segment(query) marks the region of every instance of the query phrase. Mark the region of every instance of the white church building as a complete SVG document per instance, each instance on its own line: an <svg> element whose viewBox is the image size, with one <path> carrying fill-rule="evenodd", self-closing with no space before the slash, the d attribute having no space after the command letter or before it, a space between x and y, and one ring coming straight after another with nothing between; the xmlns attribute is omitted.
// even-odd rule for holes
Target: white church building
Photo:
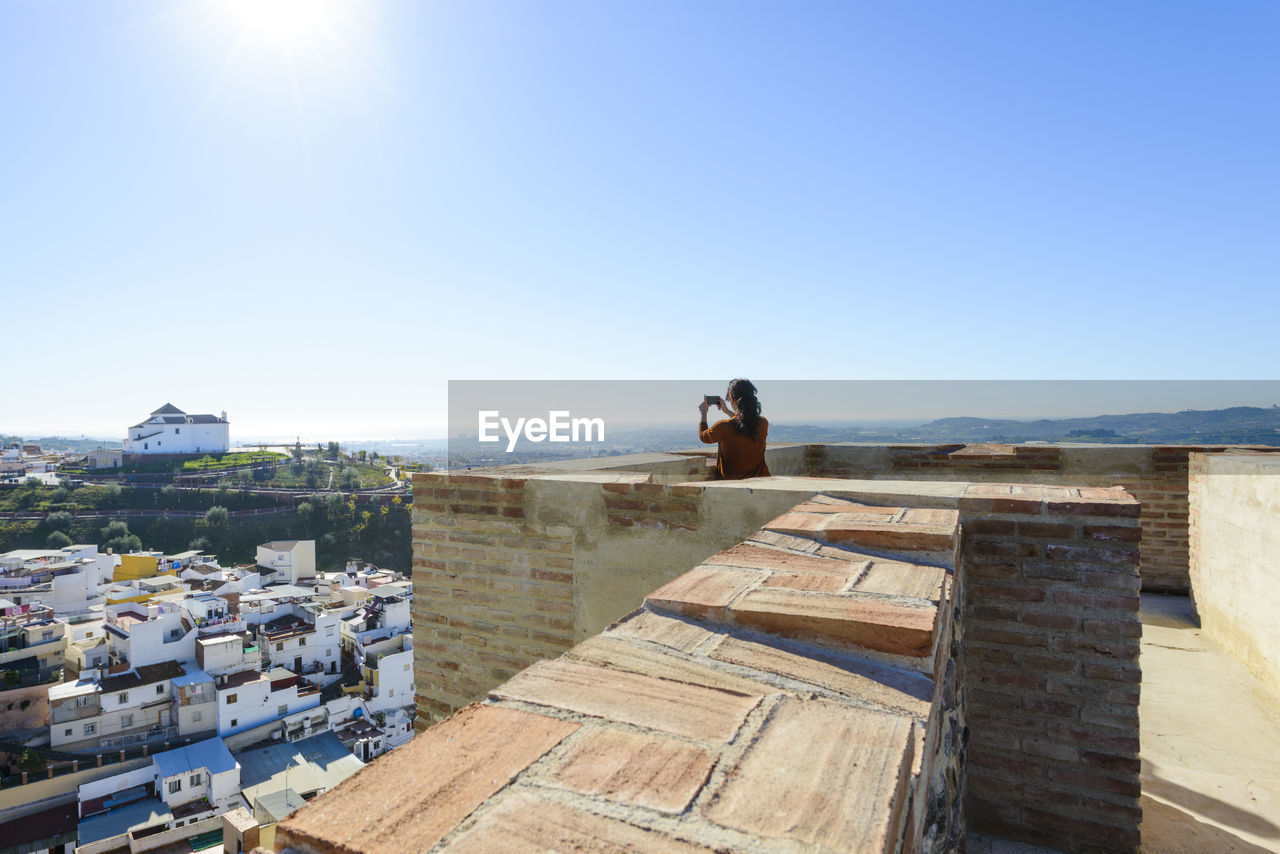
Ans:
<svg viewBox="0 0 1280 854"><path fill-rule="evenodd" d="M229 425L225 411L219 416L208 414L187 414L167 402L142 422L128 428L128 436L123 443L123 453L140 455L155 454L217 454L229 451Z"/></svg>

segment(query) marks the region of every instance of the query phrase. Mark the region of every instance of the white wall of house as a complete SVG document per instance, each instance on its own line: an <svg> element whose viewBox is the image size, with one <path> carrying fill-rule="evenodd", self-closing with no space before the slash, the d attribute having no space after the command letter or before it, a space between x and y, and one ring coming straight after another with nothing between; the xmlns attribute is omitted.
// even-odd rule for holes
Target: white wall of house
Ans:
<svg viewBox="0 0 1280 854"><path fill-rule="evenodd" d="M123 444L123 452L127 454L168 454L225 453L229 448L229 423L205 423L158 424L148 422L136 427L129 427L129 435Z"/></svg>
<svg viewBox="0 0 1280 854"><path fill-rule="evenodd" d="M323 611L314 616L314 630L279 640L266 642L271 665L281 667L298 672L299 662L303 671L311 672L317 668L325 672L337 672L340 668L340 636L338 614L331 612Z"/></svg>
<svg viewBox="0 0 1280 854"><path fill-rule="evenodd" d="M94 693L98 712L95 716L64 720L66 713L55 713L50 728L51 746L56 749L79 750L94 749L102 740L144 732L154 727L167 727L172 725L171 685L167 680L130 688L123 691L102 691L99 687Z"/></svg>
<svg viewBox="0 0 1280 854"><path fill-rule="evenodd" d="M132 624L122 638L117 632L108 630L109 643L113 652L133 667L175 660L184 663L194 663L197 631L193 625L188 631L183 625L181 612L177 609L161 612L154 608L149 608L149 619L145 622Z"/></svg>
<svg viewBox="0 0 1280 854"><path fill-rule="evenodd" d="M152 764L148 764L140 768L84 783L77 788L77 795L80 803L107 796L138 786L153 783L154 771Z"/></svg>
<svg viewBox="0 0 1280 854"><path fill-rule="evenodd" d="M259 668L261 661L261 656L256 646L246 651L240 635L225 635L197 639L197 661L202 669L211 676L216 676L236 673Z"/></svg>
<svg viewBox="0 0 1280 854"><path fill-rule="evenodd" d="M315 561L315 540L301 540L285 543L275 542L258 545L256 552L256 565L276 570L278 578L292 584L297 584L300 578L314 578L316 574Z"/></svg>
<svg viewBox="0 0 1280 854"><path fill-rule="evenodd" d="M219 688L217 701L218 735L225 736L240 732L300 711L317 707L320 703L320 693L316 691L302 697L298 696L299 689L307 687L305 682L272 692L269 679L265 675L260 679L230 688Z"/></svg>
<svg viewBox="0 0 1280 854"><path fill-rule="evenodd" d="M414 704L413 652L409 636L401 637L367 647L366 652L382 653L372 670L376 671L376 684L371 687L372 696L366 700L369 712L387 711Z"/></svg>

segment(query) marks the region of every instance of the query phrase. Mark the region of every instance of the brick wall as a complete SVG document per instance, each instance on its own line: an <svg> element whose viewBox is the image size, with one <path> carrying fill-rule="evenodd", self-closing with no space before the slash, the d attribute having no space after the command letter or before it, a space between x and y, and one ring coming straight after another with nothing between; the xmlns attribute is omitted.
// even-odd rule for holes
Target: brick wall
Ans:
<svg viewBox="0 0 1280 854"><path fill-rule="evenodd" d="M414 477L413 547L415 678L419 730L483 696L487 690L541 659L557 656L635 608L652 589L713 552L732 543L775 513L775 502L754 500L754 513L733 513L732 524L704 524L700 485L695 482L655 483L656 476L621 466L600 480L532 479L502 468L464 474L430 473ZM683 468L705 469L704 457L664 464L668 475ZM779 500L795 501L789 493Z"/></svg>
<svg viewBox="0 0 1280 854"><path fill-rule="evenodd" d="M524 479L507 477L433 474L415 478L413 525L413 629L419 730L442 718L540 658L556 656L573 644L572 537L555 536L528 524L524 517Z"/></svg>
<svg viewBox="0 0 1280 854"><path fill-rule="evenodd" d="M1141 625L1139 618L1139 505L1122 492L1095 488L1033 487L981 484L970 487L959 503L964 537L963 661L970 732L968 756L968 816L973 828L1063 851L1136 851L1140 808L1138 708L1141 674L1138 662Z"/></svg>
<svg viewBox="0 0 1280 854"><path fill-rule="evenodd" d="M937 445L868 445L836 444L807 446L806 464L811 475L863 479L946 480L1108 487L1121 486L1142 504L1140 520L1143 531L1141 569L1143 589L1150 592L1186 593L1190 590L1188 548L1188 457L1193 452L1217 453L1228 449L1224 446L941 444Z"/></svg>

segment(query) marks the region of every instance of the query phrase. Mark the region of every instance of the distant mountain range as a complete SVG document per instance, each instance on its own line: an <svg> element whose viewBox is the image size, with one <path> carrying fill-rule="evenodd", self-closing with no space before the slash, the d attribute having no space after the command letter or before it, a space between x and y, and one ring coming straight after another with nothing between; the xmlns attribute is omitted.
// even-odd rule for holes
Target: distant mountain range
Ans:
<svg viewBox="0 0 1280 854"><path fill-rule="evenodd" d="M942 442L1076 442L1182 444L1248 444L1280 446L1280 405L1268 408L1238 407L1216 410L1190 410L1174 413L1140 413L1064 419L1045 419L1028 421L966 417L943 418L920 425L888 429L869 427L823 427L778 425L770 430L770 438L778 441Z"/></svg>

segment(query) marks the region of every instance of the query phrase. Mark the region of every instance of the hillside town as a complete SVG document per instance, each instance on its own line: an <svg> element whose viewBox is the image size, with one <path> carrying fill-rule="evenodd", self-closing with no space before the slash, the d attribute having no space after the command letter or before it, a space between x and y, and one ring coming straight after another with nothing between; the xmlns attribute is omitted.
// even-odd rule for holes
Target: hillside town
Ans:
<svg viewBox="0 0 1280 854"><path fill-rule="evenodd" d="M49 803L48 808L0 825L0 837L27 850L150 850L166 842L189 840L192 851L223 844L224 825L267 835L277 819L346 778L372 759L407 742L413 735L414 676L410 612L413 585L400 574L351 559L340 571L317 571L314 540L261 543L254 563L228 567L200 551L112 553L91 543L53 549L18 549L0 555L0 666L6 697L22 697L0 708L0 794Z"/></svg>

